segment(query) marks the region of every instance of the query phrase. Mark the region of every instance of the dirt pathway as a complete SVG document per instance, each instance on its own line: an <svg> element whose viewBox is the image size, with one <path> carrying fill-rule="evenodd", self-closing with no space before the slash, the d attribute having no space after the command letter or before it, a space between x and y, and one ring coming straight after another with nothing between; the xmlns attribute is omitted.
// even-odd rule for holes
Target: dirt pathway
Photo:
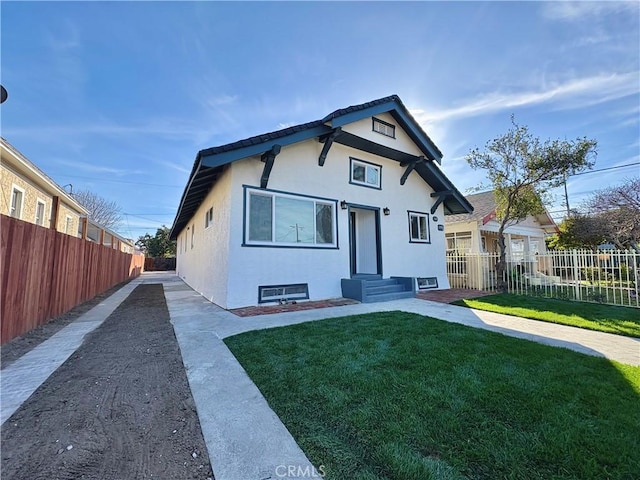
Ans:
<svg viewBox="0 0 640 480"><path fill-rule="evenodd" d="M2 425L1 477L17 480L52 479L213 479L213 474L173 329L170 323L162 284L145 284L137 287L103 324L87 336L82 346Z"/></svg>
<svg viewBox="0 0 640 480"><path fill-rule="evenodd" d="M23 355L30 351L62 329L99 304L128 283L130 279L113 287L91 299L75 307L59 316L49 320L44 324L39 326L20 336L15 338L4 344L0 350L0 363L2 370L12 364Z"/></svg>

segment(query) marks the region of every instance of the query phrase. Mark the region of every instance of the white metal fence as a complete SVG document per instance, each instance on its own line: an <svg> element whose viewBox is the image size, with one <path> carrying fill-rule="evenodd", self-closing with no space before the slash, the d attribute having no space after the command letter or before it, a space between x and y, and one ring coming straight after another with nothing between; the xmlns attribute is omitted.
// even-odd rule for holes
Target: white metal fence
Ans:
<svg viewBox="0 0 640 480"><path fill-rule="evenodd" d="M504 275L508 292L517 294L639 307L640 253L631 251L607 250L595 252L587 250L562 250L533 255L521 254L507 257L507 264ZM497 290L497 278L496 265L499 259L499 254L488 253L474 254L449 253L447 257L447 267L448 277L451 288L462 288L493 291Z"/></svg>

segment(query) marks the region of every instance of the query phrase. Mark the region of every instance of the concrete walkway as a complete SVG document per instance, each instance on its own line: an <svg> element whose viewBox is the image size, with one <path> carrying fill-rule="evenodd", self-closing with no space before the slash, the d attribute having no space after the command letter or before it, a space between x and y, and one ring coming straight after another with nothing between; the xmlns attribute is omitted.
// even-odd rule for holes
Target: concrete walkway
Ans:
<svg viewBox="0 0 640 480"><path fill-rule="evenodd" d="M101 324L139 283L162 283L173 326L180 348L216 480L261 480L269 478L309 478L313 467L293 438L223 342L225 337L248 331L335 317L381 311L406 311L488 330L635 365L640 365L640 339L619 336L503 315L417 299L408 299L376 304L363 304L249 317L238 317L209 302L186 285L175 275L151 272L130 283L90 311L2 371L2 423L6 420L82 342L84 335ZM301 473L299 477L288 475L289 471Z"/></svg>
<svg viewBox="0 0 640 480"><path fill-rule="evenodd" d="M278 478L278 474L291 466L298 469L312 468L311 464L259 391L222 341L226 337L249 331L335 317L383 311L407 311L559 347L567 348L589 355L600 356L635 365L640 365L640 339L625 337L465 308L417 299L406 299L383 303L361 304L249 317L238 317L212 304L185 284L177 276L157 278L162 281L172 321L181 350L216 479L225 480Z"/></svg>

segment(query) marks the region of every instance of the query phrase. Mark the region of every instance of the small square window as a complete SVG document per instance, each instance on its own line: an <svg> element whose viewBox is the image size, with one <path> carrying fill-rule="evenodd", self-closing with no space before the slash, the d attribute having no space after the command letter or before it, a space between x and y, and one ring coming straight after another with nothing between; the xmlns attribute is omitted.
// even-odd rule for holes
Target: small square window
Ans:
<svg viewBox="0 0 640 480"><path fill-rule="evenodd" d="M429 230L429 215L424 213L414 212L409 212L409 220L410 242L415 243L430 243Z"/></svg>
<svg viewBox="0 0 640 480"><path fill-rule="evenodd" d="M351 172L350 183L367 187L381 189L381 166L360 160L351 158Z"/></svg>
<svg viewBox="0 0 640 480"><path fill-rule="evenodd" d="M213 222L213 207L212 207L208 209L205 216L205 228L207 228L211 226Z"/></svg>
<svg viewBox="0 0 640 480"><path fill-rule="evenodd" d="M395 138L395 126L389 123L383 121L372 116L373 124L373 131L392 138Z"/></svg>

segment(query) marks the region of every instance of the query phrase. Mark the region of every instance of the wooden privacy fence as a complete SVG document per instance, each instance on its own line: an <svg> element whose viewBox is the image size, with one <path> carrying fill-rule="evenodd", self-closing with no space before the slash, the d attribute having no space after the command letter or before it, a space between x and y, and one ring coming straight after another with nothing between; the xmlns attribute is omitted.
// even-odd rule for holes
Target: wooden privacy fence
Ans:
<svg viewBox="0 0 640 480"><path fill-rule="evenodd" d="M60 233L54 230L2 215L0 219L2 283L0 287L0 343L5 343L15 337L24 333L69 310L79 304L130 278L137 277L143 270L144 256L128 254L85 240Z"/></svg>
<svg viewBox="0 0 640 480"><path fill-rule="evenodd" d="M171 271L176 270L176 257L171 257L167 258L163 257L146 257L144 264L144 271Z"/></svg>
<svg viewBox="0 0 640 480"><path fill-rule="evenodd" d="M623 306L640 307L640 253L634 251L602 250L596 252L585 250L558 250L540 254L521 254L507 256L507 266L504 276L508 292L516 294L611 304ZM491 291L497 290L497 277L496 266L500 254L486 253L475 254L467 253L449 253L447 257L447 273L451 288L464 288Z"/></svg>

